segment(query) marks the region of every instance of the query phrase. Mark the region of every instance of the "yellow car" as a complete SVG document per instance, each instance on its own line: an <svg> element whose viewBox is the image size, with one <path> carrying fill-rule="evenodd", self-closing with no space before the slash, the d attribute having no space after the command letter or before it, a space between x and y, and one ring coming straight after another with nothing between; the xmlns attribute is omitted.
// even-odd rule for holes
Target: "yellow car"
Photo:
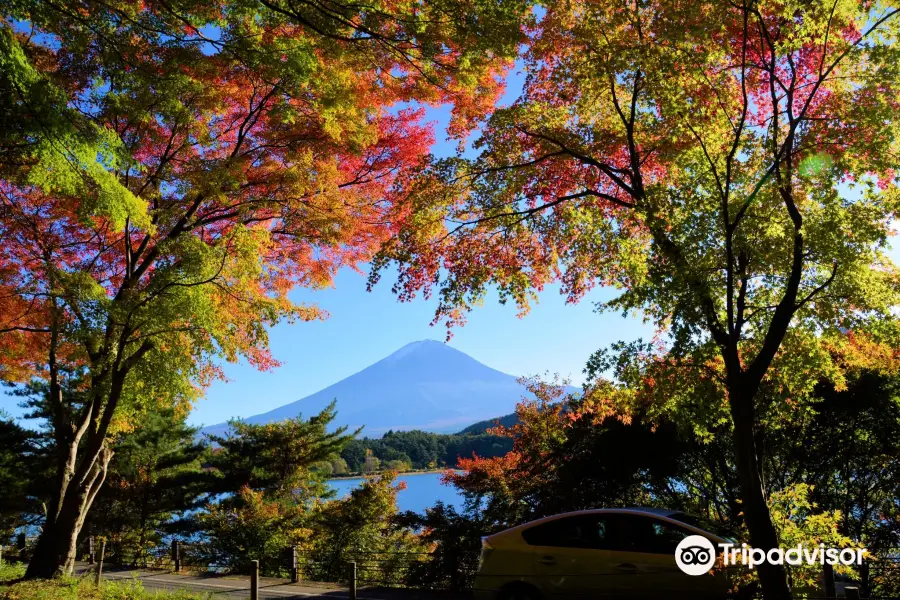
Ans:
<svg viewBox="0 0 900 600"><path fill-rule="evenodd" d="M735 543L726 532L712 533L715 526L701 523L697 518L678 511L648 508L585 510L557 515L530 522L483 538L480 565L474 584L475 600L546 600L564 598L631 599L670 598L696 599L725 597L731 587L728 574L720 569L698 576L686 575L675 562L676 546L688 536L699 535L710 541L719 553L718 543Z"/></svg>

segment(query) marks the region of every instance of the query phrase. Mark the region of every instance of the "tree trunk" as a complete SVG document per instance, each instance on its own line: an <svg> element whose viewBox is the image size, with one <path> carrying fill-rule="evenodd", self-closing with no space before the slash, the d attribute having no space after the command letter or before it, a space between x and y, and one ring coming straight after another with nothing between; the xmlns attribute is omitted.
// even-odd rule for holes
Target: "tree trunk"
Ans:
<svg viewBox="0 0 900 600"><path fill-rule="evenodd" d="M80 423L74 426L61 418L52 423L59 441L63 436L70 440L64 445L58 441L60 457L58 477L59 487L50 503L44 527L25 575L25 579L49 578L73 573L78 537L92 503L105 480L109 463L113 453L106 445L106 437L129 371L153 346L148 339L129 357L122 359L123 347L118 348L118 356L110 368L100 369L90 382L94 389L90 403L84 408ZM55 381L55 388L50 395L50 401L59 414L63 414L63 397L59 386Z"/></svg>
<svg viewBox="0 0 900 600"><path fill-rule="evenodd" d="M80 532L80 525L87 510L87 490L71 487L67 490L66 497L61 499L61 509L57 518L51 524L50 517L41 534L25 575L25 579L48 578L71 574L74 564L78 536Z"/></svg>
<svg viewBox="0 0 900 600"><path fill-rule="evenodd" d="M51 504L59 507L57 514L49 513L25 574L25 579L49 578L72 574L76 557L78 537L84 524L85 518L97 492L103 483L112 453L104 448L95 458L88 471L91 475L78 482L69 474L64 474L57 496Z"/></svg>
<svg viewBox="0 0 900 600"><path fill-rule="evenodd" d="M767 551L779 547L778 535L772 522L765 494L761 472L761 461L757 451L754 432L755 416L753 399L758 386L749 385L741 379L728 385L730 406L733 421L736 464L741 491L744 520L750 535L750 546ZM756 567L765 600L790 600L792 596L785 567L764 562Z"/></svg>

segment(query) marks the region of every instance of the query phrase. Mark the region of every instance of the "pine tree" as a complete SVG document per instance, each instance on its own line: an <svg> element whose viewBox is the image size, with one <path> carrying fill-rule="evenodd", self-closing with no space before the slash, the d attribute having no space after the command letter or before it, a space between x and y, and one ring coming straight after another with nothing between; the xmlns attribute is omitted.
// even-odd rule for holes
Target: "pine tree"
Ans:
<svg viewBox="0 0 900 600"><path fill-rule="evenodd" d="M183 524L178 518L200 507L209 497L208 490L214 475L202 467L209 451L205 444L196 440L197 429L187 425L184 417L170 409L152 412L141 419L141 427L113 444L114 455L110 465L107 482L96 500L97 506L86 526L91 535L105 535L122 553L122 557L138 563L150 548L157 547L165 533L178 531Z"/></svg>

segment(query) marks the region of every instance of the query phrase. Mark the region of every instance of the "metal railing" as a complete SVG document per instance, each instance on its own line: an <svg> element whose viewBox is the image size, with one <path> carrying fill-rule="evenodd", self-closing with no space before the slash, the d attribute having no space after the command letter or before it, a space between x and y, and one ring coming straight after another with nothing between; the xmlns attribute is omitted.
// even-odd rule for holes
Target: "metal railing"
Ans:
<svg viewBox="0 0 900 600"><path fill-rule="evenodd" d="M289 579L294 583L307 582L347 586L352 591L358 587L399 588L419 588L412 579L418 567L433 559L431 554L414 552L374 552L346 550L338 552L301 552L298 547L286 548L275 556L255 556L223 551L208 543L173 540L169 545L139 548L125 544L109 543L105 545L105 559L107 564L122 568L158 569L202 575L244 575L252 578L262 576ZM85 543L82 558L89 563L96 563L100 544L89 539Z"/></svg>

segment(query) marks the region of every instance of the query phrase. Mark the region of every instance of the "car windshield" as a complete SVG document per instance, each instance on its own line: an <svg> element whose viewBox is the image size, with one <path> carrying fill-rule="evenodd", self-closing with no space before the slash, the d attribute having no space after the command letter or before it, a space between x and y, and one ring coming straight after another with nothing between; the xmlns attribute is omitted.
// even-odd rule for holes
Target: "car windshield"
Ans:
<svg viewBox="0 0 900 600"><path fill-rule="evenodd" d="M736 543L737 536L735 532L711 520L682 512L678 512L667 516L670 518L685 524L707 531L727 540Z"/></svg>

